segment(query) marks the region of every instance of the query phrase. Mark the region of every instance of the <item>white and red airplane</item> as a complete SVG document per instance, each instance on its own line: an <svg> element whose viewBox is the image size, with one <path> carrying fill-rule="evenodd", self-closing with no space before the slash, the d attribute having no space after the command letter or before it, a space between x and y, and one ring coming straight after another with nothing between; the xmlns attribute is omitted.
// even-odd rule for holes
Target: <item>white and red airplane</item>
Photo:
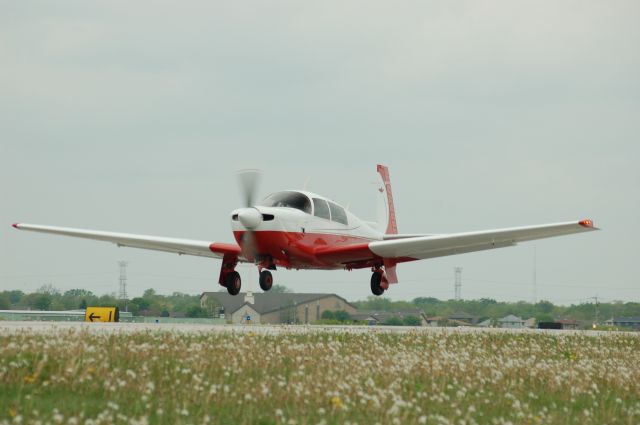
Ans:
<svg viewBox="0 0 640 425"><path fill-rule="evenodd" d="M106 241L122 246L170 252L179 254L218 258L222 260L218 282L232 295L238 295L241 287L241 277L235 269L239 261L257 264L260 287L267 292L273 284L272 270L281 267L288 269L353 269L370 268L372 272L370 284L372 293L381 296L390 284L397 283L396 264L404 262L512 246L525 241L597 230L590 219L567 222L521 227L448 234L398 234L388 168L378 164L377 169L385 186L379 190L386 192L387 224L385 232L378 230L376 223L363 221L341 206L327 198L307 191L289 190L271 194L258 205L252 203L259 175L256 170L248 170L239 174L245 197L245 207L231 211L231 225L236 243L224 243L68 228L17 223L12 226L18 229Z"/></svg>

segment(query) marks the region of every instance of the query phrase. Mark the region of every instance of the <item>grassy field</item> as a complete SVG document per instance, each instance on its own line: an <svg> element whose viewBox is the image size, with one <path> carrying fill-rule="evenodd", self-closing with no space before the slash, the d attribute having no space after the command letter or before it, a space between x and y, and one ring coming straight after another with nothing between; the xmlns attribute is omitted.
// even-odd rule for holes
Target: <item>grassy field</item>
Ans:
<svg viewBox="0 0 640 425"><path fill-rule="evenodd" d="M475 424L640 424L640 337L631 333L595 336L560 334L430 331L399 334L375 331L351 334L346 332L285 332L277 334L258 333L153 331L96 333L64 328L45 333L23 332L15 334L0 331L0 423L50 423L79 424L134 423L197 424L201 423L314 424Z"/></svg>

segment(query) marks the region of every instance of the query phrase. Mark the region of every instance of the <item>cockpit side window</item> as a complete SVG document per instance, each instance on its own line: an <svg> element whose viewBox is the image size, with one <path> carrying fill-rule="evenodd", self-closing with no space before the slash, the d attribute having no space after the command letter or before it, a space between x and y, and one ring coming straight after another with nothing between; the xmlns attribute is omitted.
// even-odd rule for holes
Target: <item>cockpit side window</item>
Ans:
<svg viewBox="0 0 640 425"><path fill-rule="evenodd" d="M295 208L311 215L312 208L311 207L311 203L308 197L302 193L290 191L281 192L275 193L269 196L262 202L261 206L272 207L278 207Z"/></svg>
<svg viewBox="0 0 640 425"><path fill-rule="evenodd" d="M314 214L315 216L329 220L330 218L330 212L329 207L326 200L315 198L313 198L314 210Z"/></svg>
<svg viewBox="0 0 640 425"><path fill-rule="evenodd" d="M336 222L346 225L348 225L348 221L346 213L344 209L336 204L331 202L328 202L330 208L331 214L331 219Z"/></svg>

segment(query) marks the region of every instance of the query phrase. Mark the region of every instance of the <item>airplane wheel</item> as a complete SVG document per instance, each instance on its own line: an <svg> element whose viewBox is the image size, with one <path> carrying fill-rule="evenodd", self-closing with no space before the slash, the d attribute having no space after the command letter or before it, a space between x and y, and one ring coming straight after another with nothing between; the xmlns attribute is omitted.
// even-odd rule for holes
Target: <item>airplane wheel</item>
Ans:
<svg viewBox="0 0 640 425"><path fill-rule="evenodd" d="M229 294L232 295L236 295L240 292L241 286L241 277L237 271L234 271L227 274L225 278L225 285Z"/></svg>
<svg viewBox="0 0 640 425"><path fill-rule="evenodd" d="M385 290L380 285L380 284L382 280L382 273L375 272L372 274L371 281L371 290L374 295L379 296L383 294Z"/></svg>
<svg viewBox="0 0 640 425"><path fill-rule="evenodd" d="M273 277L270 271L266 270L264 270L260 272L259 279L259 284L262 290L265 291L269 291L271 288L273 284Z"/></svg>

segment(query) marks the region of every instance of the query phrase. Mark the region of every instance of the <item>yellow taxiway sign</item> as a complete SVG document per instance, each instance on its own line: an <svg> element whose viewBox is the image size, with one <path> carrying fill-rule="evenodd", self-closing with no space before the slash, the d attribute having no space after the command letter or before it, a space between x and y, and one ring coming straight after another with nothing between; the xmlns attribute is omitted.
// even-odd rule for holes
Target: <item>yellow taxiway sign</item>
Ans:
<svg viewBox="0 0 640 425"><path fill-rule="evenodd" d="M119 322L119 311L118 307L87 307L85 314L85 322Z"/></svg>

